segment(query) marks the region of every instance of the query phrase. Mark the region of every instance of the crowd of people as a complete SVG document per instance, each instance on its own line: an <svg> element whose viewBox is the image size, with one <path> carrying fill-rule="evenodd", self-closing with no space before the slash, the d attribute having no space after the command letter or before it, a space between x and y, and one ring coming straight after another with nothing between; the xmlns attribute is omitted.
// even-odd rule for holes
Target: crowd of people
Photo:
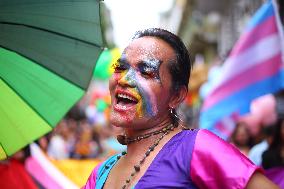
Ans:
<svg viewBox="0 0 284 189"><path fill-rule="evenodd" d="M89 159L93 158L102 159L105 157L118 152L120 152L125 148L121 145L115 143L116 135L120 133L119 128L112 127L109 125L93 125L89 123L87 119L77 120L70 118L65 118L58 124L54 131L43 137L39 141L43 139L47 141L47 145L45 149L48 156L52 158L59 159L73 158L78 159Z"/></svg>

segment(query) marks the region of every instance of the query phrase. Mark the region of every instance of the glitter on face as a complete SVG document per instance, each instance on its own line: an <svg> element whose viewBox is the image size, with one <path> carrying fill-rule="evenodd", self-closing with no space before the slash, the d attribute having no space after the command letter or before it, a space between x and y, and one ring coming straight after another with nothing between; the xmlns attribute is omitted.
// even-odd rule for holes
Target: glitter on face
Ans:
<svg viewBox="0 0 284 189"><path fill-rule="evenodd" d="M150 60L145 60L138 64L138 67L141 74L142 72L142 75L148 76L153 78L159 81L160 83L159 69L161 62L160 60L154 59L148 59Z"/></svg>
<svg viewBox="0 0 284 189"><path fill-rule="evenodd" d="M154 79L160 83L159 71L159 67L161 63L161 61L155 59L151 59L143 61L139 63L136 69L130 66L127 62L124 55L122 55L117 64L116 69L120 70L120 77L118 76L115 77L116 80L121 79L121 83L127 83L127 85L131 86L130 91L137 99L141 99L141 102L137 104L136 113L138 117L148 116L149 117L157 115L157 102L155 96L145 80L150 79Z"/></svg>
<svg viewBox="0 0 284 189"><path fill-rule="evenodd" d="M168 119L168 110L167 112L168 105L171 99L171 77L168 66L171 59L174 58L174 52L172 48L162 40L152 37L145 37L133 40L124 50L120 58L115 65L115 70L113 76L111 77L109 86L112 98L110 121L111 123L120 127L132 127L143 128L147 123L147 127L156 126L159 120Z"/></svg>

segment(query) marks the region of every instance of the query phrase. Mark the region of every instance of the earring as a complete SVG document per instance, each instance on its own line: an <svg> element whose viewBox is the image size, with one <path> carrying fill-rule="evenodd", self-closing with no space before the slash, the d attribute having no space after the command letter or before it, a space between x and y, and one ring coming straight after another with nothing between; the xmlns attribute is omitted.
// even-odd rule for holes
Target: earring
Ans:
<svg viewBox="0 0 284 189"><path fill-rule="evenodd" d="M171 108L169 109L171 114L179 120L181 121L179 117L178 117L174 111L174 108L173 107L169 107Z"/></svg>
<svg viewBox="0 0 284 189"><path fill-rule="evenodd" d="M169 107L171 108L169 109L171 114L181 122L181 124L180 124L183 129L187 130L191 129L187 127L189 126L185 126L184 121L180 119L178 115L174 112L174 108L173 107Z"/></svg>
<svg viewBox="0 0 284 189"><path fill-rule="evenodd" d="M170 113L174 115L173 108L174 107L170 107L170 109L169 107Z"/></svg>

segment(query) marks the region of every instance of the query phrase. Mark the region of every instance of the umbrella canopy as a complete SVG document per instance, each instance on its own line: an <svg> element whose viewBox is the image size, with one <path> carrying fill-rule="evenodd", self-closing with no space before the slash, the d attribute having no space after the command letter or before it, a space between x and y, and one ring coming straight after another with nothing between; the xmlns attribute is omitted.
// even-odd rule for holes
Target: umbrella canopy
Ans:
<svg viewBox="0 0 284 189"><path fill-rule="evenodd" d="M50 131L62 118L66 113L83 95L88 86L92 76L95 64L102 50L103 45L100 22L99 1L95 0L5 0L0 2L0 48L0 82L0 160L12 154L39 137Z"/></svg>

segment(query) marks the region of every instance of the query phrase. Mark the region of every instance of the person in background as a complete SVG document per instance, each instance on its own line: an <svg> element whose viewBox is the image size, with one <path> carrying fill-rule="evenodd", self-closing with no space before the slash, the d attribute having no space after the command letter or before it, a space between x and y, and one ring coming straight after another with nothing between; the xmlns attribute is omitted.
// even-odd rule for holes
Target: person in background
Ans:
<svg viewBox="0 0 284 189"><path fill-rule="evenodd" d="M252 138L248 129L246 123L242 122L238 122L233 132L231 137L231 141L244 155L248 156L248 154L252 145Z"/></svg>
<svg viewBox="0 0 284 189"><path fill-rule="evenodd" d="M78 134L77 139L75 143L73 152L72 153L72 157L78 159L96 158L101 154L103 150L101 144L99 136L95 129L85 120L85 121L80 123L79 126L80 128Z"/></svg>
<svg viewBox="0 0 284 189"><path fill-rule="evenodd" d="M262 158L262 165L265 170L265 174L269 179L282 188L284 188L284 123L283 119L279 119L275 127L274 134L271 144L270 144L268 149L263 153Z"/></svg>
<svg viewBox="0 0 284 189"><path fill-rule="evenodd" d="M262 165L264 169L268 169L276 167L283 167L284 169L284 123L283 119L279 119L275 127L274 137L273 138L271 144L270 144L268 149L263 153L262 158Z"/></svg>
<svg viewBox="0 0 284 189"><path fill-rule="evenodd" d="M263 152L267 150L270 144L272 143L274 130L275 129L275 125L270 125L262 128L263 138L263 140L259 143L253 146L249 152L248 156L251 161L257 165L260 166L262 165L262 156Z"/></svg>
<svg viewBox="0 0 284 189"><path fill-rule="evenodd" d="M69 133L70 135L69 129L67 123L65 119L61 120L53 132L53 136L51 136L48 146L47 151L48 155L53 158L58 159L65 159L70 157L70 146L68 141L69 139Z"/></svg>

